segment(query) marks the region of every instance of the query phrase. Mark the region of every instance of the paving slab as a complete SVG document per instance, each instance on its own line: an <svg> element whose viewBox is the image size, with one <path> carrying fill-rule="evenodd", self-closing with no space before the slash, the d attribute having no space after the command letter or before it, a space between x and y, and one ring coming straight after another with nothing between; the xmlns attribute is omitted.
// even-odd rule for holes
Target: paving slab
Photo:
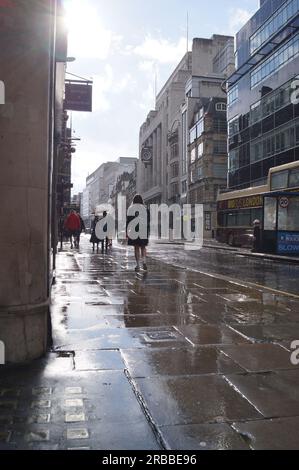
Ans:
<svg viewBox="0 0 299 470"><path fill-rule="evenodd" d="M291 358L290 353L279 345L269 344L244 344L242 345L220 346L221 350L229 357L237 363L244 369L249 372L259 372L299 368L299 365L297 366L292 365L290 358Z"/></svg>
<svg viewBox="0 0 299 470"><path fill-rule="evenodd" d="M194 345L200 345L229 344L248 343L249 341L235 331L224 325L219 326L209 325L188 325L186 326L177 326L177 330L187 339Z"/></svg>
<svg viewBox="0 0 299 470"><path fill-rule="evenodd" d="M299 377L298 370L290 370L288 371L270 372L266 373L225 376L228 383L234 387L236 391L249 401L265 418L284 417L299 415L299 399L298 401Z"/></svg>
<svg viewBox="0 0 299 470"><path fill-rule="evenodd" d="M244 439L253 450L299 450L299 416L295 417L263 420L240 423L234 423L233 427Z"/></svg>
<svg viewBox="0 0 299 470"><path fill-rule="evenodd" d="M236 363L214 347L201 348L177 349L173 348L165 351L165 349L137 350L123 350L122 354L129 372L132 377L137 377L168 376L216 374L244 373L244 369L237 365Z"/></svg>
<svg viewBox="0 0 299 470"><path fill-rule="evenodd" d="M162 437L167 449L172 450L249 450L250 448L240 434L233 430L228 424L223 423L221 424L200 424L186 425L162 426L160 430Z"/></svg>
<svg viewBox="0 0 299 470"><path fill-rule="evenodd" d="M232 325L230 326L243 335L247 338L255 342L277 342L282 340L289 341L289 345L294 339L299 338L299 323L287 323L283 324L257 325L256 324L250 325Z"/></svg>
<svg viewBox="0 0 299 470"><path fill-rule="evenodd" d="M257 410L220 376L212 375L210 376L160 377L154 377L142 379L134 379L138 390L141 394L148 410L153 419L158 426L165 425L210 423L221 422L229 422L239 420L246 420L263 418Z"/></svg>
<svg viewBox="0 0 299 470"><path fill-rule="evenodd" d="M101 350L97 351L76 351L74 358L75 370L79 371L90 370L124 370L125 366L119 351L110 351L106 350L102 351Z"/></svg>

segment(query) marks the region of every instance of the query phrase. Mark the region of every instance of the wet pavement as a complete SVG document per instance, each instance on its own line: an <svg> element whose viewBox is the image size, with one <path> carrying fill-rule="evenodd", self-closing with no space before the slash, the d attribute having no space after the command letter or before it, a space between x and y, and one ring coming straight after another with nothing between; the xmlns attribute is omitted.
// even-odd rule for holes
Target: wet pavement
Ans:
<svg viewBox="0 0 299 470"><path fill-rule="evenodd" d="M299 263L295 264L284 262L280 259L275 260L264 258L248 257L248 249L246 254L242 254L242 250L235 249L234 251L213 247L204 247L203 249L189 252L185 250L182 245L161 244L151 245L150 251L153 257L157 257L161 260L179 266L183 265L196 270L206 273L244 281L289 293L292 293L299 296L298 279L299 281Z"/></svg>
<svg viewBox="0 0 299 470"><path fill-rule="evenodd" d="M293 340L299 340L299 302L294 287L298 279L298 271L294 266L288 286L284 278L289 268L273 265L266 269L262 261L259 267L246 262L237 276L238 266L224 264L222 254L216 264L217 254L205 252L195 255L169 247L151 247L148 261L149 273L135 273L133 253L122 246L116 246L107 254L92 254L87 237L82 237L80 251L67 249L58 255L56 283L53 288L51 313L53 333L53 348L46 357L25 365L0 370L0 449L96 449L100 450L217 449L299 449L299 370L290 362L290 345ZM291 295L275 292L277 288L290 291ZM197 256L203 261L199 267ZM229 280L224 277L229 270Z"/></svg>

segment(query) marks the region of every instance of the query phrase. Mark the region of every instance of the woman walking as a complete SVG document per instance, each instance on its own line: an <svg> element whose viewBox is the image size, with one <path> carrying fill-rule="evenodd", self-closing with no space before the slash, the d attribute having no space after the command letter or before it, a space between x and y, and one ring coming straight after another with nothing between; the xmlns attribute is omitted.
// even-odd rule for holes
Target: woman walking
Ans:
<svg viewBox="0 0 299 470"><path fill-rule="evenodd" d="M141 195L137 194L134 198L132 203L133 211L134 213L134 205L139 205L144 207L144 210L140 215L137 206L136 209L135 215L131 215L127 217L127 237L129 246L134 246L136 263L135 271L137 272L141 269L147 271L146 254L146 248L148 244L149 230L149 212L145 206ZM130 227L130 224L135 218L137 214L142 220L143 227L139 227L139 222L134 228ZM146 220L141 216L146 213ZM135 235L139 233L138 237Z"/></svg>
<svg viewBox="0 0 299 470"><path fill-rule="evenodd" d="M93 247L93 253L95 249L95 244L97 249L97 254L99 250L99 244L101 240L97 238L96 233L96 226L98 222L100 219L98 215L97 214L92 222L91 231L91 235L90 242L92 243Z"/></svg>

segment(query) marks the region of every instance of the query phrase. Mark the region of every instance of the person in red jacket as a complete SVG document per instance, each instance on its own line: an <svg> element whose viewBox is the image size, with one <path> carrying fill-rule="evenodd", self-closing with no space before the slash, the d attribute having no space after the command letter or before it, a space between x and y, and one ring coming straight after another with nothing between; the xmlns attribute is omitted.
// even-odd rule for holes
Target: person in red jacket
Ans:
<svg viewBox="0 0 299 470"><path fill-rule="evenodd" d="M75 248L76 248L78 243L77 240L81 230L81 222L79 217L77 213L73 210L72 210L65 220L65 229L67 230L68 234L70 237L71 244L71 248L73 248L73 238L74 236L74 240Z"/></svg>

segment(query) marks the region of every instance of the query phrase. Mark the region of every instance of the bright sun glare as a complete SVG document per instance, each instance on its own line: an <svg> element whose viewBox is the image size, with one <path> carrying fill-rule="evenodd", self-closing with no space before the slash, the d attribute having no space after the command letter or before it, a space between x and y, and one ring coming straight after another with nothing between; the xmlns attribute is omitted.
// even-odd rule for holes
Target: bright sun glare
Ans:
<svg viewBox="0 0 299 470"><path fill-rule="evenodd" d="M73 55L78 58L94 58L105 59L107 56L111 41L111 35L110 31L104 29L98 13L96 9L87 4L86 0L65 0L66 20L66 24L69 32L68 39L68 54Z"/></svg>

